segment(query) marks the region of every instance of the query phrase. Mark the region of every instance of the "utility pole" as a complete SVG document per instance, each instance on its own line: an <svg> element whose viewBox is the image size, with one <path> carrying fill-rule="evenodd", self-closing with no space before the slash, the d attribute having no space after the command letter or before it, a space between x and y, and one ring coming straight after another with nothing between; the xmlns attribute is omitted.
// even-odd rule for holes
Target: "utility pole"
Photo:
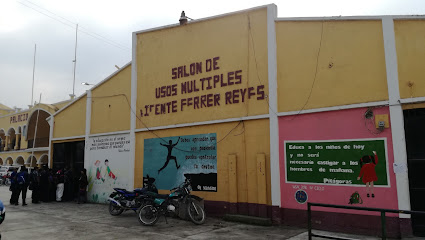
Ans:
<svg viewBox="0 0 425 240"><path fill-rule="evenodd" d="M71 98L74 98L75 96L75 81L76 65L77 62L76 57L77 51L78 29L78 24L76 25L76 29L75 46L75 53L73 62L74 62L73 80L73 89L72 93Z"/></svg>
<svg viewBox="0 0 425 240"><path fill-rule="evenodd" d="M31 104L30 106L34 105L33 104L33 100L34 88L35 70L36 54L36 45L35 43L34 53L33 68L32 86Z"/></svg>

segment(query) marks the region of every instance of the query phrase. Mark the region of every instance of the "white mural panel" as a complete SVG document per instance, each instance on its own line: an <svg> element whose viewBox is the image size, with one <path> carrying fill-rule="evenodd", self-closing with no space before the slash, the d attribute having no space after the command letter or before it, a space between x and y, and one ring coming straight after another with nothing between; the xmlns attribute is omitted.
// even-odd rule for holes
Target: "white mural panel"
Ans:
<svg viewBox="0 0 425 240"><path fill-rule="evenodd" d="M88 172L88 176L89 184L87 197L90 202L105 203L110 194L113 190L113 188L123 188L128 189L130 180L128 177L128 173L130 168L130 139L129 134L122 134L118 135L113 135L88 138L86 160Z"/></svg>

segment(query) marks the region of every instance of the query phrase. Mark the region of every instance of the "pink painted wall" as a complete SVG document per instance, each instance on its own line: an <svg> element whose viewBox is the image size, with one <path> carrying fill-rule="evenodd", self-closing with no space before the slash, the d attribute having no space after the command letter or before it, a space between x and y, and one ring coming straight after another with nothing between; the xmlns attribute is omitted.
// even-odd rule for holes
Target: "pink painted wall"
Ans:
<svg viewBox="0 0 425 240"><path fill-rule="evenodd" d="M367 108L354 109L297 115L294 119L294 116L279 117L279 136L280 158L281 194L281 200L282 208L299 209L306 210L307 204L299 204L294 197L298 187L304 188L308 195L308 201L312 202L354 206L371 207L394 209L398 209L398 205L395 176L393 169L394 156L393 152L391 132L391 127L386 129L378 135L374 135L366 129L364 119L364 114ZM299 140L327 140L364 139L366 138L386 138L387 142L387 164L388 166L390 187L375 187L375 198L366 198L366 186L357 186L301 184L286 183L285 176L285 152L284 141ZM348 204L351 194L356 191L359 192L363 200L363 204L356 204L352 205ZM389 108L387 107L373 109L374 114L389 114ZM364 214L369 214L364 212L355 212L351 211L325 208L324 211L345 212ZM373 130L373 125L368 126Z"/></svg>

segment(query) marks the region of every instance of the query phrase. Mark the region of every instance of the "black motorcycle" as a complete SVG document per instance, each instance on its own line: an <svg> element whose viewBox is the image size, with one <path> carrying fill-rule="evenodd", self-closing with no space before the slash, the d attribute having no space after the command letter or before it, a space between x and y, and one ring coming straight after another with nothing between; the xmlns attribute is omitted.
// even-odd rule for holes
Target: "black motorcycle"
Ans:
<svg viewBox="0 0 425 240"><path fill-rule="evenodd" d="M149 192L156 194L159 192L154 184L155 179L148 176L143 178L143 188L137 188L132 191L127 191L126 189L118 188L114 188L114 192L109 195L108 201L110 202L109 207L109 213L114 216L118 216L123 212L128 210L132 210L136 212L143 205L145 200L147 197L145 194Z"/></svg>
<svg viewBox="0 0 425 240"><path fill-rule="evenodd" d="M145 203L141 207L138 214L138 219L141 224L146 225L154 225L162 214L165 218L166 224L167 222L166 215L177 216L183 219L189 219L196 224L202 224L205 222L206 216L203 206L203 199L197 196L190 194L191 188L190 179L186 178L185 182L180 185L179 187L172 189L170 194L149 194L145 195L152 198L146 198Z"/></svg>

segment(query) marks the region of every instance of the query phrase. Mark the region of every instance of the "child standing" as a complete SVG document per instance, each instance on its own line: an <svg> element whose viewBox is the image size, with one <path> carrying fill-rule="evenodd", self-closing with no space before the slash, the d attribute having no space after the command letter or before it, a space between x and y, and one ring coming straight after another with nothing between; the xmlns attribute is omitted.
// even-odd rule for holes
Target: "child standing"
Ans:
<svg viewBox="0 0 425 240"><path fill-rule="evenodd" d="M375 197L374 192L374 181L377 181L378 179L376 174L375 167L378 163L378 159L376 151L373 151L374 156L368 155L363 156L360 160L360 166L361 168L360 173L357 179L357 180L361 180L359 179L362 178L362 182L366 184L366 187L367 197L370 197L370 193L373 199Z"/></svg>

